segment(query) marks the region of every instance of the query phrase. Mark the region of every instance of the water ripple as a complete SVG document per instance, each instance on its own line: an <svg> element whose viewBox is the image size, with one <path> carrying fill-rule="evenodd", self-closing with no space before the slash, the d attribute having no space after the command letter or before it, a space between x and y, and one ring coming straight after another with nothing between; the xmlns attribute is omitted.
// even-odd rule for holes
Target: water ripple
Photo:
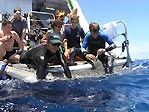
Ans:
<svg viewBox="0 0 149 112"><path fill-rule="evenodd" d="M138 60L133 64L134 71L128 73L114 74L110 76L104 77L95 77L83 78L71 80L57 80L50 82L43 81L36 83L32 84L26 83L16 79L12 80L0 81L0 111L4 111L27 112L82 112L148 112L149 108L149 69L148 71L149 64L149 60Z"/></svg>

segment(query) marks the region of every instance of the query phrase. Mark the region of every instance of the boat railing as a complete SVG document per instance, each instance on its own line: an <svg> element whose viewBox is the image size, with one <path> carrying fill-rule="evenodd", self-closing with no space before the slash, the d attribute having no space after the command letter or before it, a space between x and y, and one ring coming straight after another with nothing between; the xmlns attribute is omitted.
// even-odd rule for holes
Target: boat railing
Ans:
<svg viewBox="0 0 149 112"><path fill-rule="evenodd" d="M115 40L119 38L121 36L123 37L123 41L117 45L116 45L117 47L115 48L121 48L121 53L124 52L125 48L126 50L126 61L125 66L130 67L128 68L132 69L132 61L130 56L129 47L129 43L126 24L124 21L113 21L111 22L110 22L102 26L102 30L113 40ZM118 33L118 24L122 24L123 26L123 30L125 30L121 33ZM112 52L111 54L109 53L110 55L115 56L116 59L118 56ZM120 44L122 45L119 45Z"/></svg>
<svg viewBox="0 0 149 112"><path fill-rule="evenodd" d="M31 23L32 21L42 24L41 27L41 29L48 29L49 25L48 27L47 19L49 18L49 15L52 15L52 20L50 21L55 21L55 15L52 13L44 12L32 11L28 13L27 21L28 25L28 30L30 31L31 26L32 24Z"/></svg>

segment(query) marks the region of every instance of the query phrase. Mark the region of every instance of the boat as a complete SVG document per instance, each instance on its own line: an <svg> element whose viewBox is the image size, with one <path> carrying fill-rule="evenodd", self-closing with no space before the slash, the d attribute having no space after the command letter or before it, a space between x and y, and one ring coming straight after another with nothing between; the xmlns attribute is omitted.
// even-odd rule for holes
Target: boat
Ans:
<svg viewBox="0 0 149 112"><path fill-rule="evenodd" d="M131 70L132 68L132 60L130 56L129 49L129 43L126 24L123 20L119 20L117 21L113 21L105 24L101 27L104 32L112 38L112 39L116 44L116 49L109 52L105 52L110 56L111 61L108 62L114 67L114 71L118 71L123 69L125 68ZM32 20L30 16L31 14L39 18L33 20L42 23L44 27L40 27L41 31L45 31L47 30L46 19L47 21L47 15L52 14L55 20L54 12L57 7L58 9L58 4L63 4L64 6L64 10L69 13L75 8L78 8L78 13L80 16L80 24L87 33L88 31L88 24L83 14L79 5L76 0L32 0L33 7L31 9L28 13L29 16L27 17L28 25L29 32L30 30L30 21ZM12 64L14 63L7 63L3 61L0 61L1 74L3 74L7 73L12 78L16 78L22 80L26 82L33 83L38 81L36 78L36 71L33 69L27 67L27 65L18 63ZM99 76L99 73L104 75L104 72L102 66L100 62L96 60L93 60L94 64L95 62L96 69L93 70L92 65L88 63L85 61L76 61L77 65L71 66L69 66L70 69L72 73L72 79L76 78L87 77L92 77L92 74ZM46 80L50 81L51 80L55 80L60 78L65 80L67 79L65 75L63 73L63 68L59 65L50 65L47 70L48 72L48 76L47 74ZM122 32L118 32L118 27L122 27ZM7 64L6 68L4 70L3 67L5 65ZM36 45L38 43L32 43L32 45ZM42 6L42 8L38 9L40 8L37 6ZM46 16L42 16L42 15L46 15Z"/></svg>

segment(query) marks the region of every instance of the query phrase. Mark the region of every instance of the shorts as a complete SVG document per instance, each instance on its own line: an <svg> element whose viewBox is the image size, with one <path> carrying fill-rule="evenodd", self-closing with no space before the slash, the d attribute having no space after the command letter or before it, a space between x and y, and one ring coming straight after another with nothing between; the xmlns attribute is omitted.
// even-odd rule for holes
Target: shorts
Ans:
<svg viewBox="0 0 149 112"><path fill-rule="evenodd" d="M5 59L7 59L8 60L11 56L15 54L17 52L14 50L12 51L6 51L6 55L2 58Z"/></svg>

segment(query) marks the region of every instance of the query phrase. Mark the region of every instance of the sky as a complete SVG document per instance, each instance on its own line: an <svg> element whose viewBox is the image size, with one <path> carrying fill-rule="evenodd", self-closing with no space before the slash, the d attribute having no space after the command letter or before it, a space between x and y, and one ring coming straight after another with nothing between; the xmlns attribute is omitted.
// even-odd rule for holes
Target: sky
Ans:
<svg viewBox="0 0 149 112"><path fill-rule="evenodd" d="M85 17L86 17L88 23L93 22L93 21L98 23L101 25L112 21L123 20L126 24L128 36L129 44L130 55L132 59L149 59L149 12L148 14L149 8L149 0L106 0L77 0Z"/></svg>

